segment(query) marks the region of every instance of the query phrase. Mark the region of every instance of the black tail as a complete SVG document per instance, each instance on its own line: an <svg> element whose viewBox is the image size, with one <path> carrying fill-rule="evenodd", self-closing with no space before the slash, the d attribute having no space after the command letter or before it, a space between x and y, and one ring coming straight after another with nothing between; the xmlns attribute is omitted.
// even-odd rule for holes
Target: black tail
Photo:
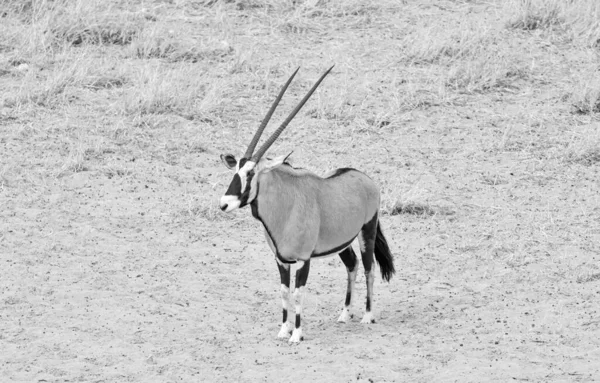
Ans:
<svg viewBox="0 0 600 383"><path fill-rule="evenodd" d="M375 243L375 248L374 250L375 258L380 268L383 280L389 281L394 273L395 275L395 270L393 262L393 258L386 240L382 232L380 222L378 222L377 227L377 233Z"/></svg>

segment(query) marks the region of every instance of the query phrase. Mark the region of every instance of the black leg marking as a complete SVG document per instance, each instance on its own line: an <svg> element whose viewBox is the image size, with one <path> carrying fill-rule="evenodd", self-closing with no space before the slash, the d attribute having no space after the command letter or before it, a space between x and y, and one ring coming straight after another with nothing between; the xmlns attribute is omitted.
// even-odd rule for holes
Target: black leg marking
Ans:
<svg viewBox="0 0 600 383"><path fill-rule="evenodd" d="M288 335L289 327L287 323L288 317L289 303L290 299L289 298L290 292L289 288L290 284L290 265L281 263L277 260L278 269L280 274L281 288L282 310L282 326L280 331L277 337L287 337Z"/></svg>
<svg viewBox="0 0 600 383"><path fill-rule="evenodd" d="M374 273L373 267L375 242L377 233L378 218L376 213L370 222L364 225L361 231L361 254L365 272L367 291L365 314L361 322L364 323L374 323L372 312L373 295Z"/></svg>
<svg viewBox="0 0 600 383"><path fill-rule="evenodd" d="M306 261L305 261L303 265L296 272L296 288L303 287L306 285L307 279L309 274L310 266L310 259Z"/></svg>
<svg viewBox="0 0 600 383"><path fill-rule="evenodd" d="M344 303L344 307L337 322L345 322L351 317L350 312L351 305L357 270L358 261L355 253L351 246L342 251L339 255L342 261L347 269L347 287L346 298Z"/></svg>
<svg viewBox="0 0 600 383"><path fill-rule="evenodd" d="M302 334L301 321L301 317L304 293L306 282L309 274L310 266L310 258L296 271L296 280L294 294L295 301L296 307L296 315L295 328L289 341L289 342L294 343L298 343L303 339Z"/></svg>
<svg viewBox="0 0 600 383"><path fill-rule="evenodd" d="M277 261L278 269L280 274L280 278L281 284L289 288L290 284L290 267L289 265L285 265L278 262Z"/></svg>
<svg viewBox="0 0 600 383"><path fill-rule="evenodd" d="M357 263L357 259L356 255L353 250L352 247L348 247L339 253L339 255L342 261L348 270L349 272L354 271Z"/></svg>

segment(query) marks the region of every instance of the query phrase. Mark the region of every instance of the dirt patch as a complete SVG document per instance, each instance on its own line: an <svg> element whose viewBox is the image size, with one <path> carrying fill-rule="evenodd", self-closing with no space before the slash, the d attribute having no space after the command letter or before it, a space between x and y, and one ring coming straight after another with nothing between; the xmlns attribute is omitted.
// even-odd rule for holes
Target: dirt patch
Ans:
<svg viewBox="0 0 600 383"><path fill-rule="evenodd" d="M597 98L584 80L595 66L593 0L562 4L536 22L539 8L521 9L516 2L402 2L262 1L156 2L149 8L90 0L75 6L62 1L16 3L0 14L4 58L0 58L0 368L0 380L32 382L265 381L271 382L592 381L600 380L600 271L600 210L597 145L600 129L595 109L572 113L577 96L592 106ZM338 167L357 167L382 187L382 226L395 258L397 273L389 284L376 279L374 309L378 323L362 325L365 279L359 272L354 318L347 325L336 322L344 301L347 273L338 257L314 261L311 268L303 317L304 341L296 347L276 338L281 312L277 268L260 226L247 209L226 216L216 206L232 175L220 162L220 153L241 154L282 84L298 65L302 67L270 124L281 122L323 71L334 63L336 67L272 149L273 156L293 152L291 162L321 174ZM97 20L117 22L116 35L100 32L56 42L51 26L106 26Z"/></svg>

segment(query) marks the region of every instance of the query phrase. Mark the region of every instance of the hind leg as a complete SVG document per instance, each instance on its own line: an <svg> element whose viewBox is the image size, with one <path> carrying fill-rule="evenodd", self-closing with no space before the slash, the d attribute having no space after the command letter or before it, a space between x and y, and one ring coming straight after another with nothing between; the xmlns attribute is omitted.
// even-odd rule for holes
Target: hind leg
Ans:
<svg viewBox="0 0 600 383"><path fill-rule="evenodd" d="M361 251L361 256L365 271L367 289L366 304L366 310L361 323L376 323L372 313L373 301L374 267L373 269L374 259L374 251L378 220L376 214L371 221L364 225L359 236L359 243Z"/></svg>
<svg viewBox="0 0 600 383"><path fill-rule="evenodd" d="M346 267L348 275L347 284L347 289L344 307L338 319L338 322L345 322L352 317L350 314L350 310L352 302L354 291L355 283L357 272L357 257L353 250L351 246L350 246L338 254Z"/></svg>

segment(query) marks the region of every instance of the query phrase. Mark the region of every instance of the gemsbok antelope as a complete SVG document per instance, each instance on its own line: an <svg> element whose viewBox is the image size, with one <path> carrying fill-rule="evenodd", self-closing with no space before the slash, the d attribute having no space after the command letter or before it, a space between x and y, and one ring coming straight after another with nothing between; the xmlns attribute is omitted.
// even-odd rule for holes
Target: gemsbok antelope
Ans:
<svg viewBox="0 0 600 383"><path fill-rule="evenodd" d="M365 272L367 289L366 308L362 323L374 323L373 310L374 257L380 267L382 278L388 282L395 272L393 258L379 224L380 192L374 182L363 173L351 168L337 169L324 178L304 169L291 167L286 161L289 154L272 159L262 157L306 102L333 67L331 67L320 78L298 105L256 153L253 153L264 129L289 85L299 69L295 71L283 87L259 127L242 158L238 160L231 154L220 155L227 168L235 169L235 174L227 190L220 200L221 211L229 212L249 204L253 216L263 224L267 242L275 255L281 279L281 294L283 309L283 321L278 337L283 339L291 334L289 342L296 343L302 339L301 317L304 291L312 258L338 253L348 272L347 289L344 307L337 321L346 322L349 318L357 271L357 256L350 245L357 236ZM288 313L290 294L290 265L294 263L300 263L297 270L293 295L296 315L294 329L288 322Z"/></svg>

